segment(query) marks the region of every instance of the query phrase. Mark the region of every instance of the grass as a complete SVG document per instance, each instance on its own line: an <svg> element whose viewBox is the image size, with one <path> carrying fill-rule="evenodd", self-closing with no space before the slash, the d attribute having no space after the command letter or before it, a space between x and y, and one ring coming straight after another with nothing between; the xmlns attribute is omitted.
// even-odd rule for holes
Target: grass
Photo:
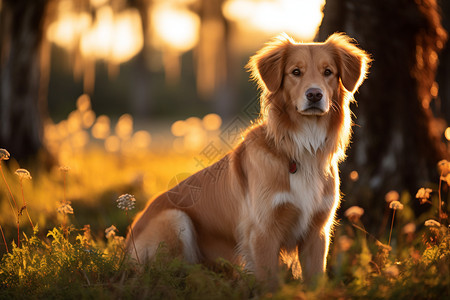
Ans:
<svg viewBox="0 0 450 300"><path fill-rule="evenodd" d="M0 299L40 299L44 298L91 299L252 299L256 298L287 299L328 299L332 298L351 299L442 299L450 294L450 236L448 222L449 204L441 202L448 193L450 177L450 162L439 162L441 180L436 190L422 189L414 198L406 193L391 192L386 197L385 210L385 233L376 237L366 230L361 219L364 209L356 207L349 208L337 227L328 259L327 276L312 287L307 287L293 277L288 267L282 267L279 276L282 284L276 293L267 293L265 287L241 267L219 259L214 266L190 265L178 259L169 259L163 244L154 262L142 265L128 259L123 250L125 236L132 217L143 208L149 198L166 189L180 178L201 169L197 160L200 150L181 152L169 147L149 150L129 151L125 149L107 153L99 144L87 146L60 157L67 165L48 170L41 168L31 170L33 180L24 180L14 172L21 167L14 160L0 161L2 176L0 183L0 230L2 234L0 241ZM121 194L134 194L136 209L121 211L115 203ZM429 211L415 218L411 208L413 201L420 201ZM22 207L17 206L17 199L22 199ZM28 174L22 168L19 173Z"/></svg>

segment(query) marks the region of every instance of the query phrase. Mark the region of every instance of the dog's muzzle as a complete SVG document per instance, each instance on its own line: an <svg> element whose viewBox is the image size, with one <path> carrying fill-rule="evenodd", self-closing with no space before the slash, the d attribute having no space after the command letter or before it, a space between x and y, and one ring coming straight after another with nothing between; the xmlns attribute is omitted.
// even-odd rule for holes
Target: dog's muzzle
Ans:
<svg viewBox="0 0 450 300"><path fill-rule="evenodd" d="M326 113L327 111L326 103L325 102L324 95L323 91L319 88L309 88L305 93L306 102L303 108L300 112L301 114L306 115L322 115Z"/></svg>

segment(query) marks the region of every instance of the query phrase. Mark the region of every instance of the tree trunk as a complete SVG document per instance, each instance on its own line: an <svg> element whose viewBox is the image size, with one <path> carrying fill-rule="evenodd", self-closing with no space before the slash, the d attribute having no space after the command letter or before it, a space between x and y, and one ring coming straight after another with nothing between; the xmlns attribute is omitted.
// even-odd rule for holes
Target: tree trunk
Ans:
<svg viewBox="0 0 450 300"><path fill-rule="evenodd" d="M201 20L200 39L196 49L197 73L197 88L201 96L205 99L213 99L215 110L225 119L229 119L235 112L236 107L235 98L235 84L234 80L235 76L231 67L235 65L232 62L233 58L230 49L230 43L231 32L229 24L222 11L222 6L225 0L201 0L200 5L199 13Z"/></svg>
<svg viewBox="0 0 450 300"><path fill-rule="evenodd" d="M44 113L46 96L42 95L41 84L41 48L44 29L44 16L49 0L36 0L32 1L22 0L4 0L2 5L0 37L1 47L0 90L0 147L7 149L15 159L20 161L35 156L42 148L42 134L43 130L42 117Z"/></svg>
<svg viewBox="0 0 450 300"><path fill-rule="evenodd" d="M343 177L343 191L349 204L355 203L374 213L368 218L379 224L376 220L384 209L384 194L390 190L409 191L414 198L417 189L431 182L437 183L439 178L436 169L437 162L448 155L441 140L443 128L439 128L431 109L434 104L437 92L434 82L438 61L438 54L446 42L446 32L442 28L436 0L333 0L326 3L324 10L324 18L318 34L319 40L324 41L329 34L338 31L344 32L357 40L363 49L372 54L374 60L367 80L355 96L358 104L353 106L357 124L354 128L353 143L348 153L348 158L341 168ZM360 175L356 183L347 180L349 173L355 169Z"/></svg>
<svg viewBox="0 0 450 300"><path fill-rule="evenodd" d="M447 122L447 124L450 123L450 63L450 46L448 42L440 56L440 62L438 70L437 79L439 86L439 101L440 107L442 111L443 116ZM442 12L443 17L442 24L446 31L450 31L450 1L446 0L440 0L439 2Z"/></svg>

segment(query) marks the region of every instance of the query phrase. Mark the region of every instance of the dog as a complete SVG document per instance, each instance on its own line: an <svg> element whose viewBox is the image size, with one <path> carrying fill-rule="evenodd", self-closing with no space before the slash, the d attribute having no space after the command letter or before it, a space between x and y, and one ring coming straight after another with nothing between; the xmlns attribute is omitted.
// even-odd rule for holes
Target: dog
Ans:
<svg viewBox="0 0 450 300"><path fill-rule="evenodd" d="M274 290L278 285L278 269L281 252L289 255L299 262L303 279L309 281L324 273L334 219L340 200L338 165L345 157L345 152L350 140L352 120L349 106L355 92L365 79L371 59L369 55L354 44L352 40L344 34L335 33L322 43L298 43L284 33L267 44L250 59L247 67L261 90L261 118L246 131L241 142L220 160L183 181L173 188L151 200L133 223L127 238L127 248L130 255L142 263L153 258L160 244L164 243L172 255L179 256L192 263L212 263L218 258L224 258L234 263L241 263L261 281L266 283Z"/></svg>

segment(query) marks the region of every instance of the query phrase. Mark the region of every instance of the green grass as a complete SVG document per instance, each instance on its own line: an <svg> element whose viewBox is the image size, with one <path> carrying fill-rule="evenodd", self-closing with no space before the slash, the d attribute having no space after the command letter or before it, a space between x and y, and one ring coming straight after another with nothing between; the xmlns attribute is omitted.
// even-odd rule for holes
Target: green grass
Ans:
<svg viewBox="0 0 450 300"><path fill-rule="evenodd" d="M123 239L119 237L110 237L106 245L98 245L86 230L76 230L72 226L67 228L55 228L48 233L48 239L38 238L35 234L30 238L24 237L21 248L14 247L11 253L4 255L0 269L0 298L5 299L25 298L30 299L62 298L67 299L85 298L106 299L118 298L123 299L149 298L158 299L181 299L185 298L202 299L218 298L223 299L236 299L249 298L256 290L256 282L252 276L226 262L219 262L213 271L201 265L193 265L187 264L178 259L169 260L164 248L160 249L157 258L153 263L143 266L138 266L132 262L128 261L123 251Z"/></svg>

